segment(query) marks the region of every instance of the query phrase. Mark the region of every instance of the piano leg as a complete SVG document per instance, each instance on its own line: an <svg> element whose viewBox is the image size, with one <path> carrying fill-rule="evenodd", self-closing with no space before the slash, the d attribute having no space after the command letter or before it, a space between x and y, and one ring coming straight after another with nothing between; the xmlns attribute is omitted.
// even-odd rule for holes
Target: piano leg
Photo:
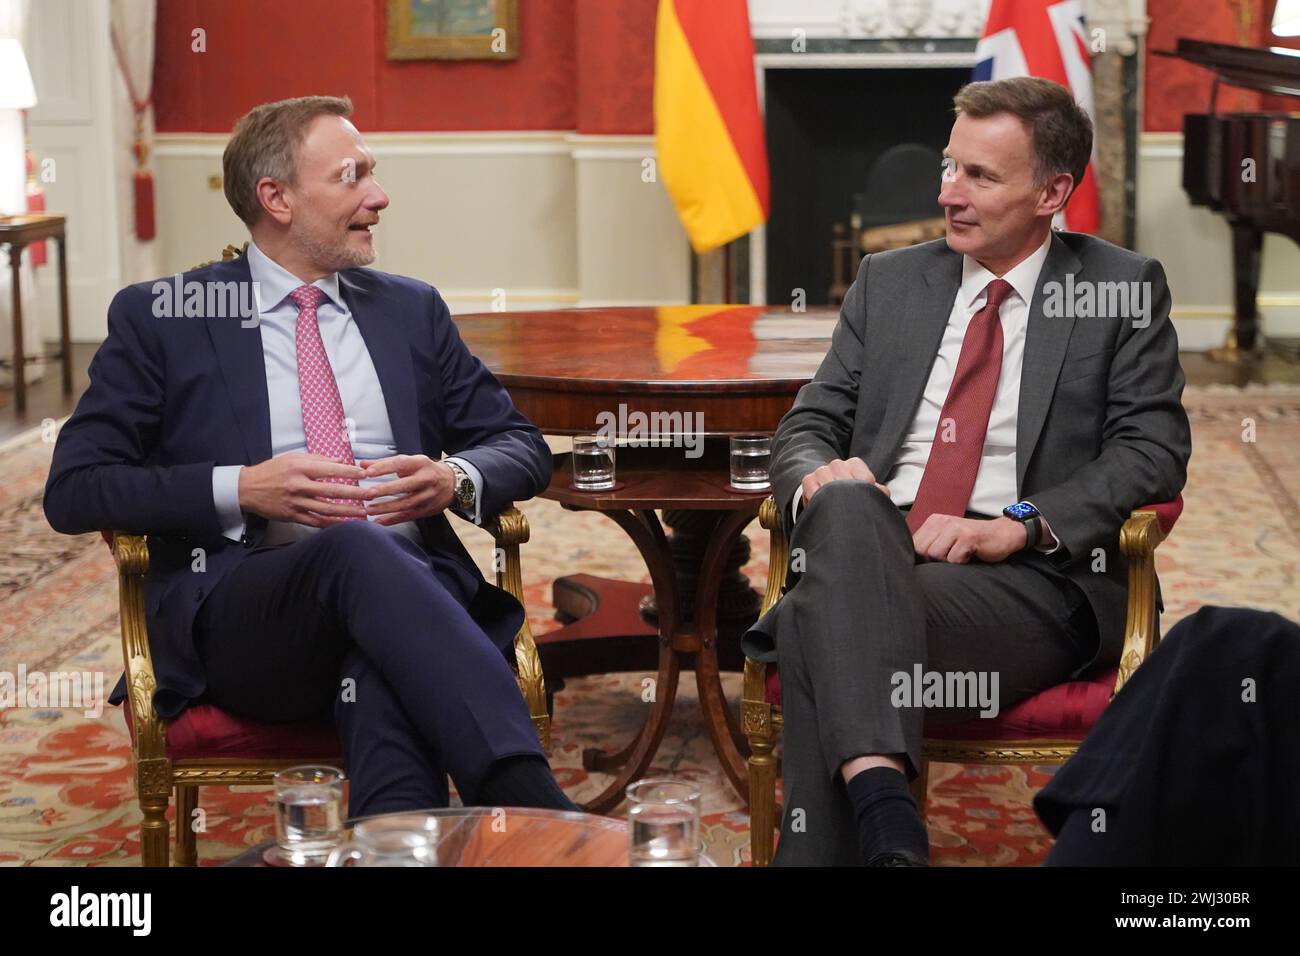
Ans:
<svg viewBox="0 0 1300 956"><path fill-rule="evenodd" d="M1256 300L1258 290L1263 232L1248 222L1232 221L1235 315L1233 335L1225 349L1220 351L1227 353L1236 352L1250 354L1255 351L1258 337L1258 316ZM1237 355L1214 356L1232 361L1237 361Z"/></svg>

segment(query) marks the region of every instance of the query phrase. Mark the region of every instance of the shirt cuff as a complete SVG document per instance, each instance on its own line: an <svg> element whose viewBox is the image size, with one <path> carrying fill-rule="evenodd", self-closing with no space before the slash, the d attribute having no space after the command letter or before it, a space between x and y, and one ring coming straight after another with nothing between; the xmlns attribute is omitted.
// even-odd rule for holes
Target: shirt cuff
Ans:
<svg viewBox="0 0 1300 956"><path fill-rule="evenodd" d="M1044 516L1039 511L1039 517L1042 527L1042 538L1046 538L1050 534L1057 543L1049 549L1040 542L1034 549L1045 555L1051 555L1061 550L1062 546L1060 541L1051 530L1050 526ZM1026 503L1032 506L1032 502L1026 501Z"/></svg>
<svg viewBox="0 0 1300 956"><path fill-rule="evenodd" d="M470 479L474 486L475 492L475 503L473 515L469 514L458 506L454 506L453 510L470 520L476 525L482 525L481 505L483 498L483 481L480 471L471 463L465 459L457 457L450 457L443 460L448 464L455 463Z"/></svg>
<svg viewBox="0 0 1300 956"><path fill-rule="evenodd" d="M241 540L246 528L246 521L239 504L238 482L242 464L231 466L214 466L212 475L213 499L223 536L237 542Z"/></svg>
<svg viewBox="0 0 1300 956"><path fill-rule="evenodd" d="M802 484L796 490L791 503L791 521L792 525L797 519L797 513L801 504L802 494Z"/></svg>

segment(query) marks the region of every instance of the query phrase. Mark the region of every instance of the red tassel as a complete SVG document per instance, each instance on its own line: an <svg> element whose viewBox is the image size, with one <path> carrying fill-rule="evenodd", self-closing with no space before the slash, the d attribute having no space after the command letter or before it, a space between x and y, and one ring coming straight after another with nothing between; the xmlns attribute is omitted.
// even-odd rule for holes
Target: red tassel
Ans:
<svg viewBox="0 0 1300 956"><path fill-rule="evenodd" d="M34 213L40 213L45 211L45 197L44 192L36 181L31 175L31 158L29 153L28 158L28 168L29 176L26 188L27 211ZM27 251L27 257L33 268L43 265L47 262L47 248L45 239L30 244Z"/></svg>
<svg viewBox="0 0 1300 956"><path fill-rule="evenodd" d="M134 209L135 233L138 240L146 242L155 238L154 187L152 175L148 170L137 170L134 175Z"/></svg>

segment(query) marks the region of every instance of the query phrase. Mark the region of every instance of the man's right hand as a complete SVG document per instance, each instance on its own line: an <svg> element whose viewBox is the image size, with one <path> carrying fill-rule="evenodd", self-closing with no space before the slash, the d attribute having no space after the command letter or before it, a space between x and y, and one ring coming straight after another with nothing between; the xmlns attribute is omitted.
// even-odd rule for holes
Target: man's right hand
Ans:
<svg viewBox="0 0 1300 956"><path fill-rule="evenodd" d="M891 496L888 487L878 482L870 469L861 458L854 457L846 460L834 460L822 466L803 478L801 485L802 491L802 506L806 506L818 490L828 483L839 480L862 480L872 483L886 495Z"/></svg>
<svg viewBox="0 0 1300 956"><path fill-rule="evenodd" d="M362 479L366 477L364 469L355 465L346 465L322 455L310 453L291 453L269 459L256 465L243 467L239 473L238 491L241 510L257 514L271 520L296 522L314 527L326 527L348 517L366 517L367 513L361 502L376 496L375 489L322 481L326 478ZM335 503L326 499L356 499L356 504Z"/></svg>

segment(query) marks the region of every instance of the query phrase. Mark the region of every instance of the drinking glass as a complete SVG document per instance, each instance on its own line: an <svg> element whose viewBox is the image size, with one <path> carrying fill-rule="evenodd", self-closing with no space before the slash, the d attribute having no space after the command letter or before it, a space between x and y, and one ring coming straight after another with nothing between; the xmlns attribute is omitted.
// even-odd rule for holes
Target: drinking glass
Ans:
<svg viewBox="0 0 1300 956"><path fill-rule="evenodd" d="M574 487L584 491L607 490L615 488L615 450L612 439L593 435L575 437L573 441L572 462Z"/></svg>
<svg viewBox="0 0 1300 956"><path fill-rule="evenodd" d="M281 770L274 775L276 802L276 837L282 858L294 865L309 866L322 864L342 838L343 771L333 767L303 765Z"/></svg>
<svg viewBox="0 0 1300 956"><path fill-rule="evenodd" d="M351 840L337 847L330 853L326 865L332 867L356 866L365 867L433 867L439 865L437 855L439 824L437 817L420 813L397 813L358 822L353 828Z"/></svg>
<svg viewBox="0 0 1300 956"><path fill-rule="evenodd" d="M755 436L751 435L730 437L730 481L734 488L746 491L770 490L769 474L768 474L771 455L771 439L767 436Z"/></svg>
<svg viewBox="0 0 1300 956"><path fill-rule="evenodd" d="M699 829L701 790L689 781L666 778L651 778L630 785L626 791L629 802L630 865L636 867L698 867L701 853Z"/></svg>

